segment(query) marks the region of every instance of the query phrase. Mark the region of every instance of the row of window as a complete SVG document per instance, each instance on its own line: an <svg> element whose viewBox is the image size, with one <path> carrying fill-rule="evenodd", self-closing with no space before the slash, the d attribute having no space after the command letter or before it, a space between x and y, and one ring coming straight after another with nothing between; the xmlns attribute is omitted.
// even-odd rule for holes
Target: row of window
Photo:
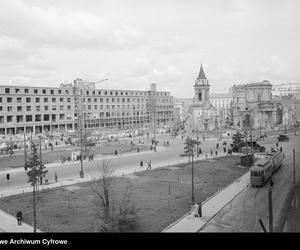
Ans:
<svg viewBox="0 0 300 250"><path fill-rule="evenodd" d="M43 98L37 97L35 98L27 97L23 99L22 97L17 97L16 100L17 103L23 103L24 100L27 103L31 103L31 100L35 100L36 103L40 103L41 99L42 100L46 103L50 100L53 102L56 102L56 100L59 100L59 102L64 102L65 99L63 98L46 98L46 97L42 99ZM13 103L13 97L7 97L6 100L7 103ZM67 102L69 103L71 102L71 98L66 98ZM0 103L4 102L3 101L3 99L1 96L0 98Z"/></svg>
<svg viewBox="0 0 300 250"><path fill-rule="evenodd" d="M71 94L75 94L73 90L67 89L61 90L63 89L44 89L14 88L5 88L4 93L7 94L52 94L50 95L59 94L67 94L67 95ZM127 95L143 96L147 96L149 92L148 91L138 92L132 92L124 91L126 92L120 91L101 91L91 90L93 91L85 90L80 90L85 92L86 95L100 95L104 92L104 95L109 95L108 94L117 96L120 95L124 95L129 96ZM156 95L159 96L169 96L169 93L165 92L157 92Z"/></svg>
<svg viewBox="0 0 300 250"><path fill-rule="evenodd" d="M63 91L60 89L59 89L56 91L55 91L52 89L39 89L17 88L5 88L5 94L39 94L39 93L46 94L50 93L51 95L56 94L63 94ZM69 94L71 93L67 88L65 91L64 89L64 94Z"/></svg>
<svg viewBox="0 0 300 250"><path fill-rule="evenodd" d="M29 97L24 98L24 99L21 97L17 97L16 100L17 103L23 103L23 100L27 103L31 103L32 100L35 100L36 103L40 103L42 99L44 103L46 103L51 100L53 102L59 101L60 102L64 102L65 100L65 98L54 98L56 97L50 98L46 97L42 98L38 97L33 98ZM110 102L114 103L115 101L119 103L121 101L123 102L121 103L129 102L133 102L137 101L137 103L142 102L146 101L145 100L144 98L138 99L140 98L134 99L136 98L121 98L123 99L117 98L109 98L103 99L105 98L93 98L94 103L95 102L98 102L103 103L104 100L106 100L106 102ZM170 102L173 100L169 99L159 99L158 102ZM7 103L12 103L13 101L13 97L7 97L6 100ZM92 102L92 98L83 98L83 102L85 102L87 99L88 104ZM66 100L69 104L71 102L71 98L66 98ZM2 103L4 99L3 97L0 97L0 103ZM75 101L77 100L75 97Z"/></svg>
<svg viewBox="0 0 300 250"><path fill-rule="evenodd" d="M50 121L55 122L57 121L56 116L56 115L51 114L53 115L47 114L41 115L37 114L39 115L19 115L15 116L16 121L16 123L27 122L33 122L33 118L35 118L34 122ZM14 116L6 116L6 121L7 123L11 123L13 122L13 118ZM65 120L65 114L59 114L58 118L60 119L58 120ZM0 116L0 124L3 124L5 119L4 120L4 116ZM71 116L67 116L67 120L71 120L72 118Z"/></svg>
<svg viewBox="0 0 300 250"><path fill-rule="evenodd" d="M16 110L17 112L30 111L42 111L41 108L41 106L35 106L35 110L33 110L33 107L31 106L16 106ZM14 110L13 106L7 106L7 112L13 112ZM51 110L51 106L42 106L44 107L43 111L46 111ZM65 107L63 106L59 106L59 110L61 111L65 111ZM52 106L52 110L54 111L58 110L58 107L56 106ZM67 107L67 111L71 111L71 105L68 105ZM0 111L4 111L2 106L0 106Z"/></svg>

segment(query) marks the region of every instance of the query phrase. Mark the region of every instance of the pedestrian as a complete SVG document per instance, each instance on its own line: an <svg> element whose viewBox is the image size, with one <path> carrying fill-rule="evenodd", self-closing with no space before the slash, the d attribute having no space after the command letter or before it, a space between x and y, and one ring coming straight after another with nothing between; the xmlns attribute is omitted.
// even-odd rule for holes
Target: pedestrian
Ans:
<svg viewBox="0 0 300 250"><path fill-rule="evenodd" d="M10 175L9 172L6 176L7 182L10 183Z"/></svg>
<svg viewBox="0 0 300 250"><path fill-rule="evenodd" d="M219 143L216 144L216 148L218 151L219 145Z"/></svg>
<svg viewBox="0 0 300 250"><path fill-rule="evenodd" d="M22 224L22 212L20 211L18 211L16 215L17 216L17 220L18 226L21 226Z"/></svg>
<svg viewBox="0 0 300 250"><path fill-rule="evenodd" d="M226 152L226 147L223 148L224 152L225 154Z"/></svg>
<svg viewBox="0 0 300 250"><path fill-rule="evenodd" d="M277 149L279 145L277 141L276 144Z"/></svg>
<svg viewBox="0 0 300 250"><path fill-rule="evenodd" d="M205 136L203 134L203 141L205 141Z"/></svg>
<svg viewBox="0 0 300 250"><path fill-rule="evenodd" d="M273 187L273 183L274 184L271 176L270 185L272 187Z"/></svg>
<svg viewBox="0 0 300 250"><path fill-rule="evenodd" d="M115 157L118 153L117 150L115 150Z"/></svg>
<svg viewBox="0 0 300 250"><path fill-rule="evenodd" d="M216 157L218 155L218 151L216 149L215 153Z"/></svg>
<svg viewBox="0 0 300 250"><path fill-rule="evenodd" d="M199 154L202 154L202 150L200 146L199 150Z"/></svg>
<svg viewBox="0 0 300 250"><path fill-rule="evenodd" d="M140 163L140 167L143 167L143 161L141 159Z"/></svg>
<svg viewBox="0 0 300 250"><path fill-rule="evenodd" d="M55 181L57 184L58 178L57 173L55 171Z"/></svg>
<svg viewBox="0 0 300 250"><path fill-rule="evenodd" d="M151 170L151 159L148 163L148 165L147 170Z"/></svg>
<svg viewBox="0 0 300 250"><path fill-rule="evenodd" d="M211 150L211 158L213 155L213 150Z"/></svg>
<svg viewBox="0 0 300 250"><path fill-rule="evenodd" d="M206 159L208 159L208 154L206 152L205 155Z"/></svg>

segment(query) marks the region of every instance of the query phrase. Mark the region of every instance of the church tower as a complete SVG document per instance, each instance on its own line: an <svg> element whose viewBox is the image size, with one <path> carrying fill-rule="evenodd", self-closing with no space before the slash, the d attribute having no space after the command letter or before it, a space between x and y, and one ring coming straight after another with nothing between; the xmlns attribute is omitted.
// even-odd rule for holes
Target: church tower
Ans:
<svg viewBox="0 0 300 250"><path fill-rule="evenodd" d="M202 63L200 69L197 79L195 80L194 91L194 103L201 106L209 106L210 104L209 91L210 87L209 82L205 75L202 65Z"/></svg>

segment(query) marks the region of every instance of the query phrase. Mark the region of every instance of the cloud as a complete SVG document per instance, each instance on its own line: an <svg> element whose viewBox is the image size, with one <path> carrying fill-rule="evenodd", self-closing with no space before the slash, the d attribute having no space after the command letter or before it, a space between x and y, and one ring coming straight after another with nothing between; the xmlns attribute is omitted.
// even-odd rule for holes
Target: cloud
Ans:
<svg viewBox="0 0 300 250"><path fill-rule="evenodd" d="M191 39L186 38L178 36L173 36L170 38L166 39L155 42L154 43L152 46L152 49L162 54L166 54L183 53L195 48L195 46L192 41Z"/></svg>
<svg viewBox="0 0 300 250"><path fill-rule="evenodd" d="M61 10L54 7L48 6L44 8L37 6L30 6L27 2L2 0L0 4L0 34L9 37L26 42L28 46L38 47L46 45L52 47L62 47L68 49L79 49L84 48L106 50L118 50L141 46L145 43L144 33L128 25L117 25L104 19L97 15L83 10L65 9Z"/></svg>
<svg viewBox="0 0 300 250"><path fill-rule="evenodd" d="M152 67L150 62L146 59L140 58L136 58L135 60L135 64L134 66L127 74L128 77L141 77L146 76L152 73Z"/></svg>
<svg viewBox="0 0 300 250"><path fill-rule="evenodd" d="M182 73L174 66L169 64L166 70L163 70L153 69L153 71L149 78L151 81L156 82L163 84L170 83L174 83L180 81L182 77Z"/></svg>

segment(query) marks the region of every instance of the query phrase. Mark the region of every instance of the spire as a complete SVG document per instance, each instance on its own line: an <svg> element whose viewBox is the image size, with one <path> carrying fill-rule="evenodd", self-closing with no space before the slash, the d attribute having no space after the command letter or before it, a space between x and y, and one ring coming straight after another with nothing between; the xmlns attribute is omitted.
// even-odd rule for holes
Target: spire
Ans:
<svg viewBox="0 0 300 250"><path fill-rule="evenodd" d="M200 69L197 79L207 79L204 72L202 65L202 63Z"/></svg>

